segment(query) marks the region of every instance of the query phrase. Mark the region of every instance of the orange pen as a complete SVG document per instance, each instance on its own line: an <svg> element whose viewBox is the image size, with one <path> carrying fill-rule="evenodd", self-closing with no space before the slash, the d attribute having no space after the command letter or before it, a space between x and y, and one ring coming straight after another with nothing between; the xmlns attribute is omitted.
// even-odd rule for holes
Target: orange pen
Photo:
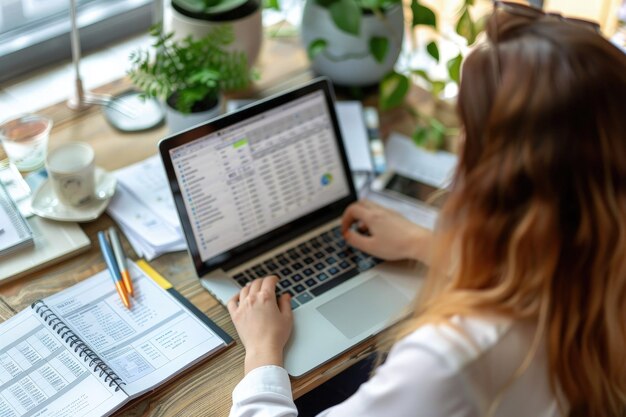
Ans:
<svg viewBox="0 0 626 417"><path fill-rule="evenodd" d="M129 298L124 285L111 248L104 232L105 231L98 231L98 238L101 251L111 277L113 280L118 293L124 305L129 309L131 307Z"/></svg>
<svg viewBox="0 0 626 417"><path fill-rule="evenodd" d="M115 285L118 293L124 305L129 309L131 308L130 301L127 293L122 281L115 281Z"/></svg>
<svg viewBox="0 0 626 417"><path fill-rule="evenodd" d="M126 258L120 241L116 230L114 227L110 227L108 230L109 237L111 244L124 285L127 293L132 297L134 297L134 291L131 279L130 274L126 265Z"/></svg>

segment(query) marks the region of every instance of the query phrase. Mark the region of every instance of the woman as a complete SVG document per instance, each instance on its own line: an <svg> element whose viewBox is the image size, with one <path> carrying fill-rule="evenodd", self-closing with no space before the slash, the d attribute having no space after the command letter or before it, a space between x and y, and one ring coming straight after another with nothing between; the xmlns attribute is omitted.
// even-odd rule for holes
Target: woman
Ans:
<svg viewBox="0 0 626 417"><path fill-rule="evenodd" d="M559 416L624 417L626 411L626 56L586 25L513 4L496 1L496 10L487 25L488 43L471 54L465 61L457 108L464 127L465 141L448 201L442 211L437 231L432 238L400 217L364 201L348 207L343 220L344 237L352 245L384 259L415 258L428 262L432 268L422 298L391 340L383 342L381 349L390 354L369 380L348 400L323 412L323 416ZM272 295L276 277L256 281L229 302L229 310L246 349L245 377L234 391L231 416L296 416L288 376L282 368L282 351L291 330L291 314L288 297L281 298L277 307ZM348 227L356 221L370 232L362 236Z"/></svg>

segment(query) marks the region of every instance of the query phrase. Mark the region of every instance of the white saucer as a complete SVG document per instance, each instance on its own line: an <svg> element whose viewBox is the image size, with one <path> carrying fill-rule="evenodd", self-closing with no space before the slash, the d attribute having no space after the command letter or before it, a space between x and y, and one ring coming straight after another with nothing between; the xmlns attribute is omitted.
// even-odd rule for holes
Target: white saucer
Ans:
<svg viewBox="0 0 626 417"><path fill-rule="evenodd" d="M95 171L95 191L96 197L92 199L84 205L77 207L67 206L60 202L54 193L51 182L47 180L36 190L32 198L32 212L37 215L46 218L59 221L85 222L97 219L104 211L115 191L117 181L114 175L96 166Z"/></svg>

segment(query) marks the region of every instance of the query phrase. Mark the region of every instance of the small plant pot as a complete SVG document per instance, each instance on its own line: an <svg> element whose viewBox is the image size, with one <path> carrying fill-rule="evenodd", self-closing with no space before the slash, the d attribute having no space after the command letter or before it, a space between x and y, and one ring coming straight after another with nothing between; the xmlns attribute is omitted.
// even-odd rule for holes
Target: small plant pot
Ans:
<svg viewBox="0 0 626 417"><path fill-rule="evenodd" d="M188 129L197 125L202 124L222 114L222 108L223 100L220 94L217 99L211 100L201 106L197 106L191 113L182 113L172 106L175 104L175 94L165 102L166 116L166 121L170 134L174 134Z"/></svg>
<svg viewBox="0 0 626 417"><path fill-rule="evenodd" d="M336 84L341 86L356 87L370 86L379 82L393 67L401 51L404 25L403 10L401 5L395 5L385 10L383 18L367 12L362 17L359 35L355 36L342 31L334 23L328 10L318 5L315 0L307 0L304 8L301 29L301 35L305 48L318 39L326 40L327 47L315 56L312 62L313 70L318 74L327 76ZM382 62L378 62L370 52L370 41L374 36L388 39L388 50Z"/></svg>
<svg viewBox="0 0 626 417"><path fill-rule="evenodd" d="M174 32L177 39L181 39L190 36L195 39L206 36L215 26L227 24L232 25L235 37L234 42L226 48L231 51L241 51L246 53L250 67L257 61L263 38L262 15L262 8L259 0L247 0L240 5L232 9L221 10L213 13L192 11L178 5L176 1L172 1L172 11L169 29Z"/></svg>

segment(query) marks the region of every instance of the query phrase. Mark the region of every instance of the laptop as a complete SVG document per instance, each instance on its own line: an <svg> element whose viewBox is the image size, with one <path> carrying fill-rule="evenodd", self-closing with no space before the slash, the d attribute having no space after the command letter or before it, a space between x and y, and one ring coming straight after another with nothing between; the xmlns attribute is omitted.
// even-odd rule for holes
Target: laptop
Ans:
<svg viewBox="0 0 626 417"><path fill-rule="evenodd" d="M357 199L334 107L333 93L329 81L322 78L297 88L254 103L243 108L162 140L159 147L195 270L203 286L224 304L251 280L273 274L278 276L277 294L291 293L295 325L285 352L285 368L292 377L300 377L382 330L399 317L414 296L421 281L417 272L405 263L384 262L347 245L341 236L340 221L344 209Z"/></svg>

